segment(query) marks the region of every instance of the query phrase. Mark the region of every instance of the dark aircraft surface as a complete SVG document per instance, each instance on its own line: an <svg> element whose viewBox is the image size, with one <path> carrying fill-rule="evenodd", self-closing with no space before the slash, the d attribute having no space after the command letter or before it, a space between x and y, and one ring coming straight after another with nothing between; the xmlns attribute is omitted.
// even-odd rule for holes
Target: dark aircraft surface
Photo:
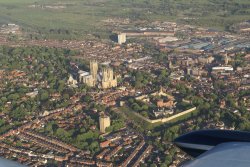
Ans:
<svg viewBox="0 0 250 167"><path fill-rule="evenodd" d="M191 156L195 158L194 160L182 166L185 167L250 167L250 133L246 132L237 131L221 130L204 130L200 131L197 131L186 134L179 137L174 140L174 144Z"/></svg>

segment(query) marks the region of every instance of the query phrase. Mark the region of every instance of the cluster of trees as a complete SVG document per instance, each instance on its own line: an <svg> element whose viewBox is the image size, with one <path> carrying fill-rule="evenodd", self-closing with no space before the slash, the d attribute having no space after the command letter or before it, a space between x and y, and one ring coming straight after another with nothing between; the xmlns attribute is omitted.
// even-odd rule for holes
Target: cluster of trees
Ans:
<svg viewBox="0 0 250 167"><path fill-rule="evenodd" d="M133 78L134 76L134 80L132 83L134 87L140 89L150 85L150 87L152 90L155 89L159 89L159 86L169 86L170 84L170 78L169 80L170 71L167 70L167 69L164 69L160 70L154 71L151 73L143 71L133 71L132 74Z"/></svg>
<svg viewBox="0 0 250 167"><path fill-rule="evenodd" d="M100 148L99 149L99 144L98 142L99 138L99 134L98 130L91 130L90 127L97 124L96 123L96 122L90 118L87 118L87 119L83 121L86 123L84 127L78 127L78 123L76 123L74 128L66 130L62 128L58 128L60 127L56 124L58 123L54 121L49 122L44 128L44 132L48 135L55 136L61 140L68 143L75 145L77 148L85 150L88 150L94 153L98 152Z"/></svg>
<svg viewBox="0 0 250 167"><path fill-rule="evenodd" d="M133 84L134 87L137 88L142 88L144 87L152 81L152 78L149 73L140 71L134 71L134 73L132 74L135 78L135 80Z"/></svg>
<svg viewBox="0 0 250 167"><path fill-rule="evenodd" d="M81 112L85 112L87 116L82 120L77 121L75 122L73 127L69 129L61 128L59 127L57 122L55 121L50 121L44 128L41 132L46 134L50 136L54 136L65 142L72 144L78 148L80 149L87 150L91 151L92 155L100 150L99 146L99 142L102 141L102 137L101 139L99 135L100 134L98 128L96 129L91 128L92 126L99 127L98 121L99 119L98 113L94 114L93 115L92 108L96 108L97 106L92 106L88 110L80 111L79 111L74 114L80 114ZM122 117L117 113L110 111L111 122L111 126L106 129L107 132L111 132L116 131L124 127L125 127L125 121L123 117ZM68 116L66 114L65 118L66 120ZM99 111L104 111L105 109L101 110ZM107 110L109 110L108 107Z"/></svg>
<svg viewBox="0 0 250 167"><path fill-rule="evenodd" d="M184 98L193 94L195 93L191 90L193 89L188 88L184 83L179 83L175 85L171 85L176 88L176 89L179 93L182 98Z"/></svg>
<svg viewBox="0 0 250 167"><path fill-rule="evenodd" d="M111 132L116 131L126 126L125 125L125 124L123 120L118 118L113 120L112 121L111 126L107 128L106 129L107 132Z"/></svg>
<svg viewBox="0 0 250 167"><path fill-rule="evenodd" d="M244 59L245 54L238 54L234 57L234 61L230 62L234 68L240 67L244 67L247 66L247 63Z"/></svg>
<svg viewBox="0 0 250 167"><path fill-rule="evenodd" d="M162 63L167 63L168 61L167 62L168 58L167 60L168 56L167 54L163 52L160 52L155 54L154 53L153 57L157 62Z"/></svg>
<svg viewBox="0 0 250 167"><path fill-rule="evenodd" d="M120 114L116 112L108 110L111 108L107 108L106 111L110 114L111 122L111 126L107 128L106 129L107 132L113 132L118 130L124 127L125 127L125 118Z"/></svg>
<svg viewBox="0 0 250 167"><path fill-rule="evenodd" d="M152 162L152 159L151 158L155 158L155 156L151 156L150 154L150 159L147 162L147 163L141 165L141 167L167 167L171 165L177 152L177 149L174 147L169 148L169 145L167 145L165 149L168 149L169 153L168 151L169 154L165 155L164 151L160 151L162 152L160 154L163 156L159 157L161 159L162 163L159 165L155 164L157 163Z"/></svg>
<svg viewBox="0 0 250 167"><path fill-rule="evenodd" d="M0 119L0 134L2 134L11 129L13 127L11 125L7 123L4 119Z"/></svg>
<svg viewBox="0 0 250 167"><path fill-rule="evenodd" d="M131 97L128 101L128 103L129 107L130 107L134 110L138 112L140 111L147 110L148 110L149 106L145 103L141 101L136 100L132 98Z"/></svg>
<svg viewBox="0 0 250 167"><path fill-rule="evenodd" d="M160 158L162 163L161 163L160 167L170 166L173 161L175 156L177 152L177 148L172 146L171 144L173 140L174 139L179 136L180 132L180 127L177 125L174 126L163 129L165 130L162 132L162 136L160 140L159 138L157 139L149 142L149 143L157 147L159 152L158 155L162 155L158 158ZM152 162L152 158L155 157L151 155L148 161L147 160L147 164L150 164L150 166L158 166ZM165 153L167 149L168 153L167 156ZM154 136L158 136L159 134L158 135L154 134L152 135ZM168 141L170 142L165 142Z"/></svg>
<svg viewBox="0 0 250 167"><path fill-rule="evenodd" d="M163 70L155 71L155 75L158 77L153 80L153 84L158 86L159 87L159 85L163 86L167 86L166 87L170 85L170 78L169 80L170 71L169 71L165 69L161 69ZM156 87L158 90L159 88Z"/></svg>
<svg viewBox="0 0 250 167"><path fill-rule="evenodd" d="M180 132L180 126L178 125L174 125L176 126L173 126L164 130L163 136L163 140L168 141L172 141L177 137L179 136Z"/></svg>
<svg viewBox="0 0 250 167"><path fill-rule="evenodd" d="M66 29L62 29L61 28L57 29L50 29L49 32L53 34L55 33L56 34L65 34L69 35L70 33L70 31Z"/></svg>
<svg viewBox="0 0 250 167"><path fill-rule="evenodd" d="M58 28L50 28L46 27L40 28L36 28L36 33L31 29L29 29L25 27L26 28L22 28L23 33L24 32L27 32L26 35L27 33L26 37L32 40L37 40L52 39L67 40L76 39L80 39L78 38L82 37L82 32L73 31L72 29Z"/></svg>
<svg viewBox="0 0 250 167"><path fill-rule="evenodd" d="M152 108L152 106L150 106L147 104L141 101L136 100L132 98L131 97L128 101L128 105L133 111L138 112L145 117L148 117L149 115L148 111L149 111L150 108Z"/></svg>
<svg viewBox="0 0 250 167"><path fill-rule="evenodd" d="M22 71L26 73L25 78L29 81L24 84L18 81L14 82L11 80L1 80L1 85L5 86L1 89L0 100L0 111L5 113L17 124L22 121L28 117L39 113L39 111L48 110L60 107L64 107L68 105L68 100L71 96L75 94L75 90L71 89L66 86L66 80L68 77L69 64L70 60L70 56L73 56L77 54L77 52L66 49L53 48L37 47L19 47L15 48L4 46L0 46L0 57L1 61L0 63L1 69L3 69L7 72L14 70L18 70ZM34 98L27 98L26 93L34 92L34 88L38 89L38 95ZM56 93L62 96L57 100L51 100L50 95ZM39 86L33 87L35 83L41 83Z"/></svg>

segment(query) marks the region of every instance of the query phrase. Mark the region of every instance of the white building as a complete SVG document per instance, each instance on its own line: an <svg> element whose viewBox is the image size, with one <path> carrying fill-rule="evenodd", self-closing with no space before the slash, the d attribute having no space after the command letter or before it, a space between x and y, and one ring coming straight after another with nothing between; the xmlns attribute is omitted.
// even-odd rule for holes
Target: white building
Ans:
<svg viewBox="0 0 250 167"><path fill-rule="evenodd" d="M234 70L233 67L229 66L216 66L218 67L213 67L212 70L214 72L227 71L233 71Z"/></svg>
<svg viewBox="0 0 250 167"><path fill-rule="evenodd" d="M110 126L110 117L104 114L101 114L99 118L100 131L101 133L105 133L105 129Z"/></svg>
<svg viewBox="0 0 250 167"><path fill-rule="evenodd" d="M120 45L124 43L126 43L126 34L124 33L120 33L122 34L118 34L118 44L120 44Z"/></svg>
<svg viewBox="0 0 250 167"><path fill-rule="evenodd" d="M72 86L76 86L77 82L78 84L77 80L75 80L71 74L70 74L69 78L67 82L68 85Z"/></svg>

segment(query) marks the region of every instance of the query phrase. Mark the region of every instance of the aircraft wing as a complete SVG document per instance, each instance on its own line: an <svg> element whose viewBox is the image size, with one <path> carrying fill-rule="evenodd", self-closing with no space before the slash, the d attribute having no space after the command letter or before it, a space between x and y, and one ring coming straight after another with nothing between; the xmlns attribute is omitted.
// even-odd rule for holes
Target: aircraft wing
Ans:
<svg viewBox="0 0 250 167"><path fill-rule="evenodd" d="M230 142L228 143L219 144L219 145L204 153L199 156L194 160L182 166L185 167L249 167L250 165L250 143L238 142Z"/></svg>
<svg viewBox="0 0 250 167"><path fill-rule="evenodd" d="M27 167L25 166L13 161L1 158L0 159L0 167Z"/></svg>
<svg viewBox="0 0 250 167"><path fill-rule="evenodd" d="M204 130L202 131L197 131L178 137L174 142L178 147L188 154L195 158L194 160L182 165L182 167L250 167L250 133L246 132L237 131L217 130Z"/></svg>

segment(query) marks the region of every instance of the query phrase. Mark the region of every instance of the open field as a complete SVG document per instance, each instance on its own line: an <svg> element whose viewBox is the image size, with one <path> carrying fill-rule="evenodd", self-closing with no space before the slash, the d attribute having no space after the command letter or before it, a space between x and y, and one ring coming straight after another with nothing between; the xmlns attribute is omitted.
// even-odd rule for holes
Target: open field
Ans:
<svg viewBox="0 0 250 167"><path fill-rule="evenodd" d="M246 0L173 0L59 0L0 0L0 24L7 23L13 23L20 24L26 32L36 32L39 34L44 34L49 37L55 37L62 36L74 38L84 37L87 34L105 35L113 27L104 26L103 20L111 18L130 18L132 26L134 21L138 21L145 20L149 23L154 20L175 21L183 23L192 24L220 29L224 29L235 23L250 19L250 1Z"/></svg>

